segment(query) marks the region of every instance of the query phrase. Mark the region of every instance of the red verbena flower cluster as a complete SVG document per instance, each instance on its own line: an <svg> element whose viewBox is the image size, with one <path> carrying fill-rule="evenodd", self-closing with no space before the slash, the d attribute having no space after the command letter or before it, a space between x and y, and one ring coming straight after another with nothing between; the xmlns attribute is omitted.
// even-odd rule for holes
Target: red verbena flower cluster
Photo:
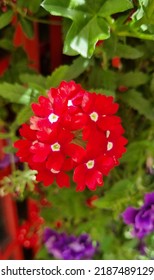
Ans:
<svg viewBox="0 0 154 280"><path fill-rule="evenodd" d="M48 92L48 97L40 96L39 103L32 103L32 109L35 115L30 118L30 125L24 124L20 130L20 134L24 139L16 141L15 146L18 150L17 155L22 162L27 162L31 169L37 170L37 181L43 182L45 186L49 186L55 181L59 187L69 187L70 184L68 172L73 170L73 180L77 185L77 191L82 191L87 187L91 190L95 190L97 186L103 186L103 175L108 175L109 171L115 166L119 164L118 160L126 150L124 146L128 141L121 135L125 132L122 126L120 117L114 115L118 109L118 104L113 102L113 97L94 93L87 92L78 84L73 81L68 82L62 81L58 88L51 88Z"/></svg>
<svg viewBox="0 0 154 280"><path fill-rule="evenodd" d="M20 225L17 231L17 240L23 247L28 248L34 248L36 249L39 245L41 238L41 232L42 232L41 228L44 222L44 220L40 215L40 210L36 202L31 200L29 202L29 215L28 219L23 222L22 225Z"/></svg>

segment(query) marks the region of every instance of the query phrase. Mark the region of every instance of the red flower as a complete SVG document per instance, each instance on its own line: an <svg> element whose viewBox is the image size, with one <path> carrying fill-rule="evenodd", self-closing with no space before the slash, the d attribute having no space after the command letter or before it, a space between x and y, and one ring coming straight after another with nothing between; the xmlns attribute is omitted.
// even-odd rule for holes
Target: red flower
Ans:
<svg viewBox="0 0 154 280"><path fill-rule="evenodd" d="M27 248L33 248L37 246L40 240L40 232L41 226L44 222L44 220L39 214L40 210L36 202L36 201L31 200L29 203L30 213L28 219L23 222L21 226L19 226L17 233L17 239L20 244Z"/></svg>
<svg viewBox="0 0 154 280"><path fill-rule="evenodd" d="M121 85L118 87L118 91L121 92L126 92L128 89L129 88L123 85Z"/></svg>
<svg viewBox="0 0 154 280"><path fill-rule="evenodd" d="M91 208L94 208L95 206L94 207L93 202L97 200L99 197L98 195L94 195L90 197L86 200L86 205Z"/></svg>
<svg viewBox="0 0 154 280"><path fill-rule="evenodd" d="M121 60L118 56L114 57L112 59L112 67L116 68L121 69L122 65Z"/></svg>
<svg viewBox="0 0 154 280"><path fill-rule="evenodd" d="M85 124L83 132L83 137L86 141L89 138L90 134L93 134L93 130L97 128L105 131L110 129L116 125L116 124L121 122L120 118L116 116L111 116L117 112L119 106L117 103L113 103L113 97L111 96L108 97L104 95L97 95L94 93L92 94L88 93L86 97L83 98L82 107L83 110L87 118L87 122Z"/></svg>
<svg viewBox="0 0 154 280"><path fill-rule="evenodd" d="M121 135L125 132L122 127L120 117L114 115L118 109L118 104L114 102L113 97L99 94L86 92L81 86L72 81L70 82L62 82L57 89L53 88L48 91L48 97L39 96L39 103L31 104L35 115L30 118L30 125L24 124L20 130L20 133L23 138L15 143L15 147L19 149L17 153L21 161L26 161L32 169L37 171L36 180L44 183L45 186L50 186L55 180L59 187L70 187L68 171L74 170L73 179L77 184L77 191L82 191L87 187L92 190L95 190L97 186L103 185L103 176L108 174L113 167L119 164L118 160L125 151L125 145L128 141Z"/></svg>
<svg viewBox="0 0 154 280"><path fill-rule="evenodd" d="M77 183L77 191L82 191L84 190L86 186L91 190L95 191L97 186L102 186L103 184L103 175L108 175L109 171L116 165L118 165L118 161L114 155L108 155L107 148L107 141L105 142L104 140L105 145L100 145L101 141L100 142L101 137L96 138L96 133L95 136L87 145L87 148L81 158L80 154L78 159L77 157L77 162L78 164L74 171L73 181Z"/></svg>

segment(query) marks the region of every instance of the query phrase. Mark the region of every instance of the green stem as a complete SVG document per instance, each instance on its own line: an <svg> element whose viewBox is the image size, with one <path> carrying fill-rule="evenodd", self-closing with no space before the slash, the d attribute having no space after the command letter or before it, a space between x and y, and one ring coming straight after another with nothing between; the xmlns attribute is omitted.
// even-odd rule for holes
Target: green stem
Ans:
<svg viewBox="0 0 154 280"><path fill-rule="evenodd" d="M132 33L125 31L120 31L122 32L117 32L117 34L118 36L131 37L142 39L147 40L154 40L154 35L152 34L153 35L149 34L137 33L139 32Z"/></svg>
<svg viewBox="0 0 154 280"><path fill-rule="evenodd" d="M19 14L20 15L24 18L30 21L40 23L46 24L61 25L61 22L57 20L50 20L50 19L48 20L40 18L35 18L37 17L27 15L27 10L26 12L24 11L19 7L15 4L11 2L8 3L8 4L12 9L14 12L15 13Z"/></svg>
<svg viewBox="0 0 154 280"><path fill-rule="evenodd" d="M47 24L52 25L50 24L55 25L61 25L61 22L60 21L52 20L41 19L40 17L40 19L38 18L33 17L26 15L24 17L29 20L33 22L44 23L42 24ZM22 13L21 15L23 16Z"/></svg>

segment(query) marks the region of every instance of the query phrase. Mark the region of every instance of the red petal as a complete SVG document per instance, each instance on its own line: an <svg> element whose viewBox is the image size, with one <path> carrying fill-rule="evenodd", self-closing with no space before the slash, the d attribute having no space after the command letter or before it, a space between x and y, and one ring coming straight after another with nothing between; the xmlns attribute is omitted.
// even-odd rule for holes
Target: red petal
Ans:
<svg viewBox="0 0 154 280"><path fill-rule="evenodd" d="M64 156L61 152L52 152L48 159L46 163L46 167L51 170L52 169L54 169L56 171L60 171L62 166L64 162L65 157Z"/></svg>
<svg viewBox="0 0 154 280"><path fill-rule="evenodd" d="M49 99L43 96L40 96L39 99L40 104L36 103L33 103L31 106L34 113L38 116L42 117L46 117L53 111L53 107Z"/></svg>
<svg viewBox="0 0 154 280"><path fill-rule="evenodd" d="M87 113L93 111L93 107L95 102L96 95L88 92L87 91L84 95L82 103L82 107L83 111Z"/></svg>
<svg viewBox="0 0 154 280"><path fill-rule="evenodd" d="M61 172L57 174L56 175L56 181L58 185L60 188L64 187L68 187L66 188L70 187L70 182L69 177L66 173L62 172Z"/></svg>
<svg viewBox="0 0 154 280"><path fill-rule="evenodd" d="M26 124L23 124L21 128L19 130L21 136L23 136L23 137L33 141L34 140L36 139L36 132L30 129L30 126Z"/></svg>
<svg viewBox="0 0 154 280"><path fill-rule="evenodd" d="M86 152L83 147L80 146L73 143L72 143L68 146L67 153L70 157L71 157L73 161L78 162L80 162L85 155Z"/></svg>
<svg viewBox="0 0 154 280"><path fill-rule="evenodd" d="M73 177L73 181L77 183L77 184L81 186L85 186L85 181L86 177L87 169L85 165L86 164L82 164L82 165L77 166L74 171Z"/></svg>
<svg viewBox="0 0 154 280"><path fill-rule="evenodd" d="M94 191L95 190L96 190L97 185L102 185L103 183L102 177L102 173L94 169L90 170L89 169L86 175L86 184L89 189Z"/></svg>
<svg viewBox="0 0 154 280"><path fill-rule="evenodd" d="M41 171L38 171L38 173L36 177L37 181L39 181L43 182L45 186L48 186L52 184L54 180L54 176L55 177L53 173L48 170L45 169Z"/></svg>
<svg viewBox="0 0 154 280"><path fill-rule="evenodd" d="M121 122L121 118L117 116L103 116L105 117L101 116L103 117L99 118L98 122L97 122L99 127L103 130L111 130L115 128L115 126Z"/></svg>
<svg viewBox="0 0 154 280"><path fill-rule="evenodd" d="M101 174L108 175L109 171L115 166L119 164L118 163L117 159L113 156L108 156L102 155L104 156L99 156L101 157L97 158L96 163L97 169L103 173Z"/></svg>
<svg viewBox="0 0 154 280"><path fill-rule="evenodd" d="M71 171L69 170L73 169L73 162L71 158L66 158L64 161L63 165L62 166L62 170L65 171Z"/></svg>
<svg viewBox="0 0 154 280"><path fill-rule="evenodd" d="M47 158L51 151L50 145L47 145L43 143L38 143L40 142L36 143L31 147L30 151L34 154L33 159L34 162L44 162Z"/></svg>

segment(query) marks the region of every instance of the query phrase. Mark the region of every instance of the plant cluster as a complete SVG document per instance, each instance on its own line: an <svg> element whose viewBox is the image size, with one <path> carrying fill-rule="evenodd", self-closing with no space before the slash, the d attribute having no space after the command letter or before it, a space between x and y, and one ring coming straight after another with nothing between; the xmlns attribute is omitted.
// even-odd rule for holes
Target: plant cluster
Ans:
<svg viewBox="0 0 154 280"><path fill-rule="evenodd" d="M0 22L0 48L9 58L9 67L0 79L0 155L0 195L11 193L14 199L22 201L30 197L37 201L38 213L36 223L30 218L26 221L21 220L17 240L24 246L31 247L32 243L38 244L39 250L35 257L39 259L69 258L126 259L154 259L154 223L153 219L154 161L154 52L153 44L154 38L154 0L99 0L95 1L87 0L73 0L59 1L55 0L15 1L1 1ZM58 24L53 16L60 16L63 35L63 52L69 59L67 64L63 64L46 76L29 67L29 62L24 51L16 43L16 29L19 25L28 38L33 38L36 23L43 24ZM10 167L10 175L5 176L5 167ZM63 245L64 241L68 244L67 248ZM47 231L49 236L44 237ZM118 116L115 115L118 109Z"/></svg>

